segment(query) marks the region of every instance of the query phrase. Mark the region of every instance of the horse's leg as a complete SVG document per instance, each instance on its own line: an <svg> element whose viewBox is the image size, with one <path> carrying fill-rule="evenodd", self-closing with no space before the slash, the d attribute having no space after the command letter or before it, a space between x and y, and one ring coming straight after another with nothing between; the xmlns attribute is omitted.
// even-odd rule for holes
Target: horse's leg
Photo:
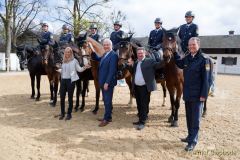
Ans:
<svg viewBox="0 0 240 160"><path fill-rule="evenodd" d="M174 96L175 91L174 87L168 84L167 83L167 87L169 92L171 105L171 114L169 118L168 117L168 122L170 122L171 123L174 119L174 114L175 110L174 101L175 103Z"/></svg>
<svg viewBox="0 0 240 160"><path fill-rule="evenodd" d="M174 115L174 119L171 124L172 127L178 127L178 111L180 107L180 102L182 94L183 88L182 83L179 83L176 87L176 97L174 105L175 107Z"/></svg>
<svg viewBox="0 0 240 160"><path fill-rule="evenodd" d="M51 79L49 79L50 91L50 100L49 104L52 104L53 102L53 93L54 87Z"/></svg>
<svg viewBox="0 0 240 160"><path fill-rule="evenodd" d="M166 82L164 80L162 83L161 81L161 85L163 90L163 101L162 106L165 106L166 104Z"/></svg>
<svg viewBox="0 0 240 160"><path fill-rule="evenodd" d="M31 86L32 90L31 99L34 99L35 93L35 74L34 73L30 73L31 82Z"/></svg>
<svg viewBox="0 0 240 160"><path fill-rule="evenodd" d="M74 110L75 108L75 112L77 112L79 107L79 99L82 88L81 85L81 80L80 79L76 81L76 104Z"/></svg>
<svg viewBox="0 0 240 160"><path fill-rule="evenodd" d="M129 88L130 94L130 98L128 104L129 107L132 107L133 102L132 104L133 95L132 88L132 83L131 76L129 76L125 78L125 80Z"/></svg>
<svg viewBox="0 0 240 160"><path fill-rule="evenodd" d="M40 87L41 75L39 74L36 75L37 81L37 94L36 101L39 101L40 97L41 93L40 95Z"/></svg>
<svg viewBox="0 0 240 160"><path fill-rule="evenodd" d="M82 103L80 109L80 110L82 113L85 109L85 97L87 89L88 83L88 79L83 79L83 83L82 94Z"/></svg>
<svg viewBox="0 0 240 160"><path fill-rule="evenodd" d="M202 117L206 117L207 113L207 98L205 102L204 100L204 105L203 110Z"/></svg>
<svg viewBox="0 0 240 160"><path fill-rule="evenodd" d="M100 92L100 88L98 83L96 79L94 79L94 83L96 92L96 101L95 108L92 112L94 113L92 114L97 114L97 113L99 109L99 102Z"/></svg>
<svg viewBox="0 0 240 160"><path fill-rule="evenodd" d="M56 76L54 80L54 84L52 85L54 85L53 96L54 94L53 98L53 102L51 106L55 107L56 105L57 99L58 91L59 77L58 79L57 75L54 76Z"/></svg>
<svg viewBox="0 0 240 160"><path fill-rule="evenodd" d="M88 97L89 91L89 80L88 82L86 94L86 97Z"/></svg>

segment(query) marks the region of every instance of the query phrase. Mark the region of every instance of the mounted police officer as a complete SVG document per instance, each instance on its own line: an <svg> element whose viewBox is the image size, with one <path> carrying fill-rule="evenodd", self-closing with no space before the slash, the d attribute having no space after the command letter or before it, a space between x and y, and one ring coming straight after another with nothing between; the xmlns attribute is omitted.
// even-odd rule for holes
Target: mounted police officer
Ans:
<svg viewBox="0 0 240 160"><path fill-rule="evenodd" d="M100 43L101 41L100 36L97 32L97 28L96 24L91 24L89 30L90 28L90 33L89 37L93 38L94 40Z"/></svg>
<svg viewBox="0 0 240 160"><path fill-rule="evenodd" d="M149 56L158 62L160 62L162 58L163 54L161 45L162 45L163 34L162 21L160 18L156 18L154 22L155 26L155 29L151 31L149 37L148 41L148 45L150 50L148 51L150 52ZM156 71L155 77L156 79L161 78L159 79L164 79L164 69L162 68Z"/></svg>
<svg viewBox="0 0 240 160"><path fill-rule="evenodd" d="M50 46L54 45L53 34L49 31L48 30L48 25L47 23L43 23L42 26L42 31L40 35L40 40L39 38L40 45L50 45Z"/></svg>
<svg viewBox="0 0 240 160"><path fill-rule="evenodd" d="M187 23L180 26L179 35L178 33L180 40L181 38L181 47L183 52L184 52L185 54L188 49L188 42L191 37L198 37L199 33L198 32L198 25L197 25L193 23L193 19L195 18L195 14L191 11L187 11L185 15L185 19Z"/></svg>
<svg viewBox="0 0 240 160"><path fill-rule="evenodd" d="M197 143L198 141L198 135L203 106L204 101L206 101L208 94L209 86L211 82L210 63L210 58L200 51L200 39L196 37L191 37L188 44L189 53L182 58L175 52L174 57L176 63L179 68L183 69L184 79L183 94L183 98L185 102L186 118L187 122L188 136L180 141L188 143L185 149L187 151L192 151Z"/></svg>
<svg viewBox="0 0 240 160"><path fill-rule="evenodd" d="M148 43L150 50L150 51L153 55L153 57L151 58L154 58L158 63L161 59L162 53L161 45L162 43L163 33L163 28L161 27L162 25L162 20L160 18L156 18L154 22L155 25L155 29L151 31L149 36Z"/></svg>
<svg viewBox="0 0 240 160"><path fill-rule="evenodd" d="M111 34L110 36L110 40L112 41L113 46L113 50L116 51L119 49L119 44L121 40L122 36L123 38L124 33L121 29L122 25L120 22L121 21L115 21L114 24L114 30Z"/></svg>
<svg viewBox="0 0 240 160"><path fill-rule="evenodd" d="M62 32L60 37L59 40L60 45L72 43L74 42L74 38L71 32L70 31L69 26L66 24L65 23L62 27Z"/></svg>

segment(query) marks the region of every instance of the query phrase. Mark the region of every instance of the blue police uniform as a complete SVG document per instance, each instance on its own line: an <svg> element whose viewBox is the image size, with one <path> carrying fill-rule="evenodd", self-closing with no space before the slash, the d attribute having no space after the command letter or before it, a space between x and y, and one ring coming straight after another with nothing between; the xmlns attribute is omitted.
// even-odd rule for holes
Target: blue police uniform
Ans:
<svg viewBox="0 0 240 160"><path fill-rule="evenodd" d="M158 63L161 59L161 54L159 50L161 49L161 45L163 41L162 38L163 40L163 30L161 27L160 29L156 29L151 31L149 36L148 43L149 46L152 50L152 54L155 56L153 57Z"/></svg>
<svg viewBox="0 0 240 160"><path fill-rule="evenodd" d="M185 53L188 49L188 42L191 37L198 37L199 33L198 35L198 26L196 24L192 23L188 24L184 24L180 26L179 35L178 33L180 40L181 38L181 47L183 52Z"/></svg>
<svg viewBox="0 0 240 160"><path fill-rule="evenodd" d="M188 133L187 139L188 145L196 145L198 140L198 135L201 116L202 112L203 102L200 101L200 97L207 99L209 87L210 75L211 75L210 70L210 66L209 59L199 50L197 54L193 57L192 58L191 54L187 54L184 58L181 59L179 55L176 53L174 53L175 62L179 68L183 69L184 79L183 94L183 98L185 102L186 116L187 123Z"/></svg>
<svg viewBox="0 0 240 160"><path fill-rule="evenodd" d="M121 30L117 30L119 31L113 31L110 36L110 40L111 40L113 45L113 49L114 51L118 50L119 46L119 44L121 41L121 37L123 37L124 32Z"/></svg>
<svg viewBox="0 0 240 160"><path fill-rule="evenodd" d="M95 40L95 41L100 42L100 35L96 33L97 34L92 34L89 36Z"/></svg>
<svg viewBox="0 0 240 160"><path fill-rule="evenodd" d="M70 43L74 41L73 35L70 33L62 33L59 39L59 41L61 44L65 44Z"/></svg>
<svg viewBox="0 0 240 160"><path fill-rule="evenodd" d="M41 32L41 37L40 42L41 40L41 45L54 45L53 34L51 32L47 31L48 32Z"/></svg>

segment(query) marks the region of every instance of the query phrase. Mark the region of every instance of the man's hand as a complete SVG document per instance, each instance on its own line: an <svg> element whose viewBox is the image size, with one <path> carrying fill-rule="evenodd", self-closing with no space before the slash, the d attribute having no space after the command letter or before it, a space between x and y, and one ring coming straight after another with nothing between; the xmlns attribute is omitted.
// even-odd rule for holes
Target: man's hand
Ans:
<svg viewBox="0 0 240 160"><path fill-rule="evenodd" d="M200 101L203 102L207 99L204 97L200 97Z"/></svg>
<svg viewBox="0 0 240 160"><path fill-rule="evenodd" d="M108 85L109 87L108 83L104 83L104 90L107 91L108 89Z"/></svg>

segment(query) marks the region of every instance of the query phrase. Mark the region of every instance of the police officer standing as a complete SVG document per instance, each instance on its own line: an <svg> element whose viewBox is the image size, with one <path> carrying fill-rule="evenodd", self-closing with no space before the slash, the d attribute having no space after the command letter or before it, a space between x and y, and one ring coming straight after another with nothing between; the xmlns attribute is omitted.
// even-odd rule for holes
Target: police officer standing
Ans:
<svg viewBox="0 0 240 160"><path fill-rule="evenodd" d="M186 151L192 151L197 143L198 141L198 135L203 106L204 101L206 101L208 95L209 85L210 67L209 58L205 54L201 52L200 48L200 39L196 37L191 37L188 44L189 54L182 58L175 52L174 54L175 62L179 68L183 69L184 79L183 94L183 98L185 102L186 118L187 122L188 136L180 141L188 143L188 144L185 148Z"/></svg>
<svg viewBox="0 0 240 160"><path fill-rule="evenodd" d="M65 23L62 27L62 32L60 37L59 40L60 45L72 43L74 42L74 39L72 34L69 29L69 26L66 24Z"/></svg>
<svg viewBox="0 0 240 160"><path fill-rule="evenodd" d="M123 38L124 33L121 29L122 25L120 22L121 21L115 21L114 24L114 30L111 34L110 36L110 40L112 41L113 46L113 50L116 51L119 49L119 44L121 40L122 36Z"/></svg>
<svg viewBox="0 0 240 160"><path fill-rule="evenodd" d="M163 34L163 28L161 27L162 25L162 20L160 18L156 18L154 22L155 26L155 29L151 31L149 36L148 43L149 46L152 52L152 54L155 56L153 57L158 63L161 59L161 55L160 51L162 42Z"/></svg>
<svg viewBox="0 0 240 160"><path fill-rule="evenodd" d="M188 49L188 42L191 37L198 37L199 33L198 32L198 25L197 25L193 23L193 20L195 17L194 13L191 11L187 11L185 15L185 19L187 23L180 26L179 35L178 33L180 40L181 38L181 47L183 52L184 52L185 54Z"/></svg>
<svg viewBox="0 0 240 160"><path fill-rule="evenodd" d="M42 26L42 31L40 37L40 45L52 45L50 46L54 45L53 36L53 34L49 31L48 30L48 25L47 23L43 23Z"/></svg>

